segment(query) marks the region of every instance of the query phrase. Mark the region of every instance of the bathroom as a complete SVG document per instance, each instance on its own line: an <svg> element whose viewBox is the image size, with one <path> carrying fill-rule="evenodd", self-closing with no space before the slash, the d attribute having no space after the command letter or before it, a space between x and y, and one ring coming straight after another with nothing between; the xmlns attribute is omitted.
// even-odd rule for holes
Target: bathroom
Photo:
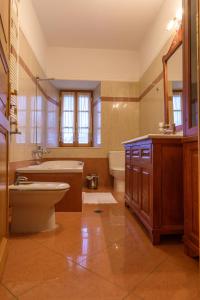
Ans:
<svg viewBox="0 0 200 300"><path fill-rule="evenodd" d="M0 209L0 299L71 299L131 300L148 299L200 299L200 286L198 274L199 258L198 135L198 124L197 69L197 50L196 29L199 25L194 16L199 14L199 0L179 0L105 1L1 0L0 14L2 22L0 34L2 64L1 68L0 121L1 138L0 169L1 196ZM183 105L173 108L171 90L176 92L174 98L182 100ZM97 187L92 186L92 175L96 176ZM7 100L8 72L9 76L9 104ZM187 115L191 112L193 117L190 121ZM189 25L191 31L188 39Z"/></svg>

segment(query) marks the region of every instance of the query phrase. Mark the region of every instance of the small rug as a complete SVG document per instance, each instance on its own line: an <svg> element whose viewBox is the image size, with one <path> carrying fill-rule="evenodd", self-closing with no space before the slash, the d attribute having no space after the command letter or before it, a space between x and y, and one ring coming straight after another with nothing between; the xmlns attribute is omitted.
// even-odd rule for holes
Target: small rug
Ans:
<svg viewBox="0 0 200 300"><path fill-rule="evenodd" d="M83 203L86 204L112 204L117 203L117 202L111 193L100 193L102 192L96 193L89 193L83 192Z"/></svg>

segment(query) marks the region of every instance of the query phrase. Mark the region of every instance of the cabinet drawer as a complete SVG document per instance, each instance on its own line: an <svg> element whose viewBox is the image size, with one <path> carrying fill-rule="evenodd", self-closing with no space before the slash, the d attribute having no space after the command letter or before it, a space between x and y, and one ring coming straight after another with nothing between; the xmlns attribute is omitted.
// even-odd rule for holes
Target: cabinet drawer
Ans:
<svg viewBox="0 0 200 300"><path fill-rule="evenodd" d="M150 160L151 160L152 153L151 152L151 145L148 146L150 147L141 148L141 159Z"/></svg>
<svg viewBox="0 0 200 300"><path fill-rule="evenodd" d="M132 156L134 158L139 158L140 156L140 149L137 149L136 148L132 149L131 157Z"/></svg>

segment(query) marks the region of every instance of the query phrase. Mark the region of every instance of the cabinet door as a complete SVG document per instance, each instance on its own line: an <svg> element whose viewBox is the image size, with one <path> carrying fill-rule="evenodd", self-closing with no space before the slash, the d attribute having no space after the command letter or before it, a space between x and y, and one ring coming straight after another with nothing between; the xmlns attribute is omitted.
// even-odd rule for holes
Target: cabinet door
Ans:
<svg viewBox="0 0 200 300"><path fill-rule="evenodd" d="M140 168L136 166L133 166L132 169L132 205L134 209L139 211L140 207Z"/></svg>
<svg viewBox="0 0 200 300"><path fill-rule="evenodd" d="M184 0L184 51L183 55L184 55L183 59L184 63L183 66L184 82L183 86L184 86L183 90L184 102L184 134L188 136L198 135L198 80L197 76L198 62L197 54L198 44L197 34L198 16L198 0Z"/></svg>
<svg viewBox="0 0 200 300"><path fill-rule="evenodd" d="M132 184L131 180L132 174L131 167L128 163L126 166L125 173L125 190L126 202L130 205L131 205L132 191Z"/></svg>
<svg viewBox="0 0 200 300"><path fill-rule="evenodd" d="M184 235L184 239L186 248L188 248L188 253L192 256L198 256L199 252L199 225L198 192L198 146L196 141L191 143L184 143L184 163L185 167L184 174L184 208L185 214Z"/></svg>
<svg viewBox="0 0 200 300"><path fill-rule="evenodd" d="M151 171L147 169L143 168L142 167L141 174L141 188L140 207L141 213L144 219L145 218L150 224L151 222L151 186L152 186L151 182L152 180Z"/></svg>

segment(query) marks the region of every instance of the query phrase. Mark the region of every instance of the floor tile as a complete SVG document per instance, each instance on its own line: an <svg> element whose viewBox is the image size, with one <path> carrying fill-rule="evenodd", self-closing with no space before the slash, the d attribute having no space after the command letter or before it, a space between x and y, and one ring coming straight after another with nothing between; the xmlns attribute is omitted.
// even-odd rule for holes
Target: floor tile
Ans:
<svg viewBox="0 0 200 300"><path fill-rule="evenodd" d="M16 298L6 289L1 285L0 286L0 299L3 300L15 300Z"/></svg>
<svg viewBox="0 0 200 300"><path fill-rule="evenodd" d="M83 261L79 263L86 268L98 274L109 281L116 284L125 290L128 291L132 290L136 285L147 277L150 272L154 269L162 262L167 259L166 255L158 249L153 249L153 247L145 245L142 245L142 243L137 243L137 240L132 239L128 237L118 242L114 243L111 247L108 248L98 254L91 257L87 258Z"/></svg>
<svg viewBox="0 0 200 300"><path fill-rule="evenodd" d="M46 280L54 279L61 273L70 268L69 262L59 255L51 251L46 248L32 242L28 240L21 240L21 244L18 239L17 241L15 249L12 247L9 252L7 263L3 274L2 283L15 295L19 295L24 292ZM31 250L30 245L34 245ZM23 247L27 250L28 251L24 251ZM26 243L29 246L25 246Z"/></svg>
<svg viewBox="0 0 200 300"><path fill-rule="evenodd" d="M134 289L134 293L139 296L143 299L150 300L161 300L159 299L166 300L170 299L173 300L190 300L197 296L199 292L200 285L198 268L193 269L177 265L172 262L168 260L160 265L157 269L153 271L151 275ZM129 300L132 298L127 298Z"/></svg>
<svg viewBox="0 0 200 300"><path fill-rule="evenodd" d="M56 279L48 281L36 287L20 297L19 296L19 300L31 300L33 299L42 300L46 299L51 300L59 299L60 300L64 300L68 299L73 300L122 300L126 294L121 289L110 283L100 278L94 274L84 269L79 266L75 266L71 273L66 272L64 273Z"/></svg>

